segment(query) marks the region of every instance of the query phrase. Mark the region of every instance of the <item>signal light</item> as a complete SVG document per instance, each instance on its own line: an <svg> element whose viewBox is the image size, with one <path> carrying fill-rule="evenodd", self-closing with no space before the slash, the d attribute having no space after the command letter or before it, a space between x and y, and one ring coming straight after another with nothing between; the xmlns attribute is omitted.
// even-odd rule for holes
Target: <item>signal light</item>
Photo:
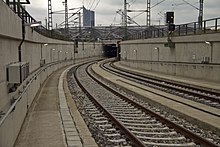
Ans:
<svg viewBox="0 0 220 147"><path fill-rule="evenodd" d="M166 12L166 23L170 23L168 24L173 23L174 23L174 12Z"/></svg>

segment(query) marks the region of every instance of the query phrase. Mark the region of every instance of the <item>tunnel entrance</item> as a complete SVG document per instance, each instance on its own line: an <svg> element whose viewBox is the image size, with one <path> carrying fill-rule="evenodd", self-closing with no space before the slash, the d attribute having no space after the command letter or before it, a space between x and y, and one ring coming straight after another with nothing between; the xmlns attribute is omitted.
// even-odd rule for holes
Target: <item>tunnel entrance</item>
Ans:
<svg viewBox="0 0 220 147"><path fill-rule="evenodd" d="M113 58L111 57L116 57L117 55L117 48L116 44L105 44L104 43L103 48L104 54L103 52L104 57Z"/></svg>

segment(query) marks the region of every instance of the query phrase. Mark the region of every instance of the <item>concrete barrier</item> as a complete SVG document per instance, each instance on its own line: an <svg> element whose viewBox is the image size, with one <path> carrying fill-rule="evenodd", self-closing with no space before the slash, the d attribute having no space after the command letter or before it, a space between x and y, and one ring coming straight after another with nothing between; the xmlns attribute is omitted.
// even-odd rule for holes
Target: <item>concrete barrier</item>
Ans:
<svg viewBox="0 0 220 147"><path fill-rule="evenodd" d="M9 92L9 84L7 80L7 66L13 63L17 63L19 59L18 47L22 40L22 23L20 18L2 1L0 1L0 11L1 9L0 17L1 21L0 22L0 90L1 88L0 97L0 123L1 121L0 130L0 147L12 147L15 141L20 130L28 109L32 103L43 83L51 73L60 68L74 63L76 60L78 61L89 58L99 56L101 52L102 48L102 43L97 43L85 42L83 43L79 42L79 46L77 49L78 53L74 53L74 42L70 41L65 41L48 38L34 31L28 26L25 27L25 40L21 47L21 61L24 62L29 63L29 69L30 73L25 81L20 84L14 92ZM24 93L24 90L36 74L39 74L31 83ZM8 114L7 118L2 121L8 111L11 108L13 108L11 112ZM42 72L38 73L42 68L46 68ZM42 60L46 61L42 66ZM16 103L15 107L11 107ZM19 101L15 101L19 98L20 97Z"/></svg>
<svg viewBox="0 0 220 147"><path fill-rule="evenodd" d="M173 37L172 40L175 44L175 48L164 47L164 44L167 43L167 38L159 38L149 39L133 40L125 41L121 43L121 64L132 67L147 70L168 74L182 76L192 78L205 80L215 82L220 82L220 47L220 32L215 34L208 34L187 36Z"/></svg>

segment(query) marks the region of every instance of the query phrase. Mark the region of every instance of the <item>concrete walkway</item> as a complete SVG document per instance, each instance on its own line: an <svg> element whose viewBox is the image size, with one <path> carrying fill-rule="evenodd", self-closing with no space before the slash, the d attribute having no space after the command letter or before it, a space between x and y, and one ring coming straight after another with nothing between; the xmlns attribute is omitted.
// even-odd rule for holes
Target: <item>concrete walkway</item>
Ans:
<svg viewBox="0 0 220 147"><path fill-rule="evenodd" d="M35 100L33 105L26 118L22 129L21 130L20 134L15 144L15 147L65 147L66 143L63 132L62 125L61 117L60 116L58 96L58 83L60 75L63 70L60 70L56 72L46 81L44 86L38 98Z"/></svg>
<svg viewBox="0 0 220 147"><path fill-rule="evenodd" d="M171 112L177 115L179 115L199 126L208 130L210 130L218 134L219 134L220 126L220 118L194 108L199 108L209 112L211 112L215 114L220 114L220 110L216 108L210 107L204 104L198 103L166 92L143 85L133 81L131 81L122 77L117 76L102 69L99 65L101 62L97 63L99 64L93 64L92 68L96 73L108 81L109 81L120 87L120 89L124 90L135 95L145 101L155 106L155 105L163 109L165 109L165 111ZM140 71L138 72L142 73L144 72ZM127 68L127 69L132 70L132 69ZM178 102L176 101L180 102L182 103L176 103ZM157 74L153 75L156 76ZM193 107L190 106L192 105Z"/></svg>
<svg viewBox="0 0 220 147"><path fill-rule="evenodd" d="M43 86L41 91L31 107L25 120L23 126L15 144L15 147L84 147L99 147L96 143L79 112L73 99L68 87L66 76L67 72L71 67L65 70L65 68L61 69L56 72L47 80Z"/></svg>

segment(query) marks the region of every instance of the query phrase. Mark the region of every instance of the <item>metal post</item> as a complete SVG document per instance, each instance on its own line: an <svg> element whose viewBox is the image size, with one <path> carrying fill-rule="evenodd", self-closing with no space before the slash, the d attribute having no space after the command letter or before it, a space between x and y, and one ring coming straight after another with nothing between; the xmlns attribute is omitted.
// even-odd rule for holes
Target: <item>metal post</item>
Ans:
<svg viewBox="0 0 220 147"><path fill-rule="evenodd" d="M150 0L147 0L147 8L146 21L146 27L148 28L150 25L150 6L151 8L150 3L151 3Z"/></svg>
<svg viewBox="0 0 220 147"><path fill-rule="evenodd" d="M41 49L40 58L42 61L42 52L43 44L41 44Z"/></svg>
<svg viewBox="0 0 220 147"><path fill-rule="evenodd" d="M215 32L217 32L218 28L218 19L216 17L215 22Z"/></svg>
<svg viewBox="0 0 220 147"><path fill-rule="evenodd" d="M82 31L81 32L82 26L81 22L82 24L81 19L81 12L79 12L79 37L81 37Z"/></svg>
<svg viewBox="0 0 220 147"><path fill-rule="evenodd" d="M124 38L126 41L127 37L127 2L128 1L124 0Z"/></svg>
<svg viewBox="0 0 220 147"><path fill-rule="evenodd" d="M67 36L68 33L68 9L67 0L65 0L65 4L64 2L65 6L65 32Z"/></svg>
<svg viewBox="0 0 220 147"><path fill-rule="evenodd" d="M17 1L13 0L13 11L16 12L16 2Z"/></svg>
<svg viewBox="0 0 220 147"><path fill-rule="evenodd" d="M23 13L22 15L21 17L20 7L20 0L18 0L17 3L17 15L21 18L22 16L22 19L24 19L23 17Z"/></svg>
<svg viewBox="0 0 220 147"><path fill-rule="evenodd" d="M203 0L199 0L200 5L199 10L199 15L198 19L199 29L202 30L203 24L202 26L203 16Z"/></svg>
<svg viewBox="0 0 220 147"><path fill-rule="evenodd" d="M51 0L48 0L48 30L51 30L51 32L53 28L52 15L52 5ZM52 31L51 34L52 36Z"/></svg>
<svg viewBox="0 0 220 147"><path fill-rule="evenodd" d="M9 0L6 0L6 3L9 7Z"/></svg>
<svg viewBox="0 0 220 147"><path fill-rule="evenodd" d="M46 29L48 29L48 25L47 18L45 18L45 25Z"/></svg>

